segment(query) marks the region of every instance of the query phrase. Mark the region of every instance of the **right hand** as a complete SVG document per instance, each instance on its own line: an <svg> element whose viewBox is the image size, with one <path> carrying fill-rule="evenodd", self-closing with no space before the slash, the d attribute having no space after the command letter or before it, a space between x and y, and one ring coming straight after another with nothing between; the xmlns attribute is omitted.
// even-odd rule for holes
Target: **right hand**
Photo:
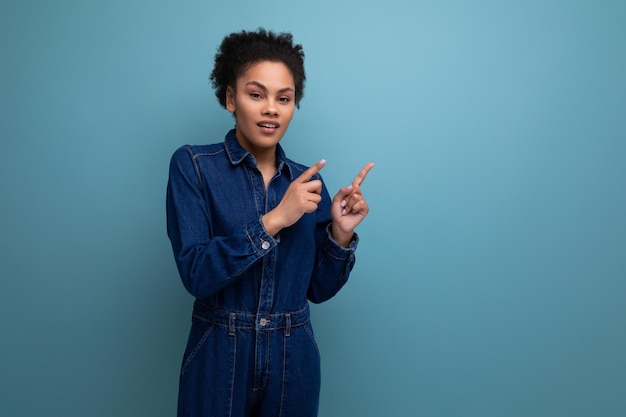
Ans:
<svg viewBox="0 0 626 417"><path fill-rule="evenodd" d="M279 204L272 210L262 217L263 224L269 233L274 236L281 230L294 224L306 213L311 213L317 210L321 197L322 184L321 180L310 180L315 175L326 165L326 161L323 159L304 171L304 172L290 184Z"/></svg>

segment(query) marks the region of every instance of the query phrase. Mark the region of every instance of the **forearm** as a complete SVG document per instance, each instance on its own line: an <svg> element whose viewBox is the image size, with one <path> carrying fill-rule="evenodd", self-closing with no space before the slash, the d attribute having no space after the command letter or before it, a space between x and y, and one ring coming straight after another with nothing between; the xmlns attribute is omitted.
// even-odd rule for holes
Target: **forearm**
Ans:
<svg viewBox="0 0 626 417"><path fill-rule="evenodd" d="M326 301L334 296L345 284L355 263L355 251L358 244L358 236L354 234L345 247L335 240L330 234L331 226L327 230L327 239L318 247L316 255L316 266L313 271L307 295L310 300L315 303L320 303Z"/></svg>
<svg viewBox="0 0 626 417"><path fill-rule="evenodd" d="M205 298L232 284L244 275L244 272L272 250L278 244L264 229L261 223L257 221L244 226L229 236L220 236L201 241L186 239L181 234L174 230L170 232L170 236L180 277L187 291L197 298Z"/></svg>
<svg viewBox="0 0 626 417"><path fill-rule="evenodd" d="M353 229L347 232L342 231L335 223L332 223L331 228L332 239L339 245L345 248L349 247L349 246L352 241L355 234Z"/></svg>

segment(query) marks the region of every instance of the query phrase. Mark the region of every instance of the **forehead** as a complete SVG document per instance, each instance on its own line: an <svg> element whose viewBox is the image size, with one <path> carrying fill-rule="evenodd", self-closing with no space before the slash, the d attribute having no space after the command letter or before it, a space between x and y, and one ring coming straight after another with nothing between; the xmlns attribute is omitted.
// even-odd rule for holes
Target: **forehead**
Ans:
<svg viewBox="0 0 626 417"><path fill-rule="evenodd" d="M265 61L251 64L237 80L237 85L244 85L250 82L254 81L262 84L268 88L272 88L283 89L288 87L293 89L295 85L294 79L288 67L283 62Z"/></svg>

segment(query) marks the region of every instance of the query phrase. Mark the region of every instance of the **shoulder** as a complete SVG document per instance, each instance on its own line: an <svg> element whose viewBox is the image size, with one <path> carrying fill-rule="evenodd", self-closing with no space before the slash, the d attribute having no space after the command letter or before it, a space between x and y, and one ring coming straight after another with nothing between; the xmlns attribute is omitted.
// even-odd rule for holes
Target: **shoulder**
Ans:
<svg viewBox="0 0 626 417"><path fill-rule="evenodd" d="M175 150L171 158L170 166L197 164L200 158L223 155L225 152L223 143L215 143L217 144L203 145L184 145Z"/></svg>
<svg viewBox="0 0 626 417"><path fill-rule="evenodd" d="M176 149L172 157L173 160L181 158L190 159L195 159L202 156L206 156L217 155L225 151L224 144L222 141L222 143L218 143L206 145L185 145L180 147Z"/></svg>
<svg viewBox="0 0 626 417"><path fill-rule="evenodd" d="M217 144L205 145L184 145L175 150L170 161L170 175L174 175L179 173L186 176L194 174L202 178L200 164L202 163L199 161L205 157L224 155L224 143L215 143Z"/></svg>

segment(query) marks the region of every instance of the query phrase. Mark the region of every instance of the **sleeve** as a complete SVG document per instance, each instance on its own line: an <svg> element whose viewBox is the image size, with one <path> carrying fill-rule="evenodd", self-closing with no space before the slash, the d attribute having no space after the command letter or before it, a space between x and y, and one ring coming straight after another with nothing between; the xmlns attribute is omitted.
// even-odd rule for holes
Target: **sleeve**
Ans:
<svg viewBox="0 0 626 417"><path fill-rule="evenodd" d="M180 276L187 291L197 298L202 299L210 296L238 280L244 272L268 253L277 245L277 241L265 230L260 217L240 226L229 236L213 236L211 220L211 208L207 203L197 164L193 158L190 147L182 147L177 150L171 159L166 199L167 223L167 230Z"/></svg>
<svg viewBox="0 0 626 417"><path fill-rule="evenodd" d="M307 294L308 299L315 303L321 303L330 299L344 286L355 263L355 251L357 247L359 238L356 232L347 248L340 245L332 239L330 209L332 201L324 184L322 191L322 201L319 206L317 212L316 237L316 255L315 264Z"/></svg>

